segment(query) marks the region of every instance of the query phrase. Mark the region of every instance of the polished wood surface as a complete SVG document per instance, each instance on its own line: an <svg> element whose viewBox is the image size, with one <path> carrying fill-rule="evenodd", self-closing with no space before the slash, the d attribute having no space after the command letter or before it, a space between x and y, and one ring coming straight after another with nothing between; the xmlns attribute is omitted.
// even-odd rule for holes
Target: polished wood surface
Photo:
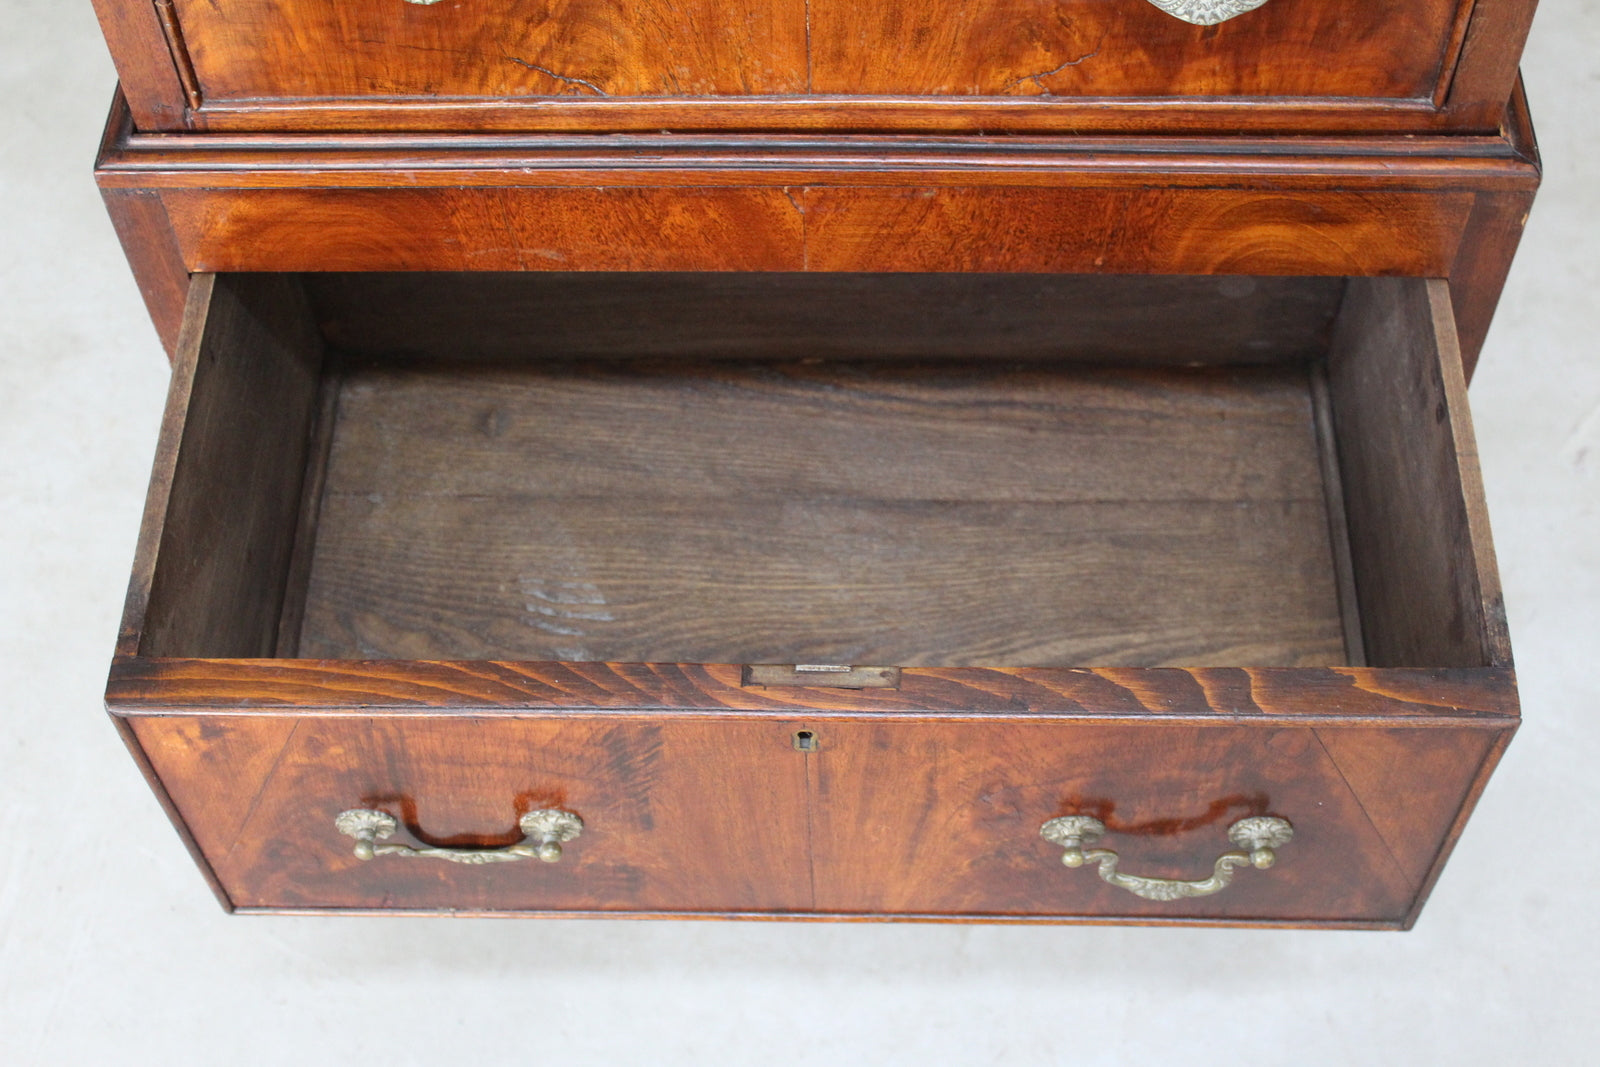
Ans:
<svg viewBox="0 0 1600 1067"><path fill-rule="evenodd" d="M809 754L816 906L830 912L953 914L1037 913L1105 917L1182 917L1403 921L1495 736L1492 730L1455 729L1127 727L868 723L852 721L817 727L818 751ZM1109 830L1098 846L1119 852L1123 873L1178 879L1205 878L1217 856L1232 849L1225 831L1239 817L1269 814L1289 819L1296 833L1269 871L1241 870L1228 888L1212 897L1149 902L1101 881L1091 867L1070 871L1060 863L1061 850L1038 836L1043 821L1061 814L1094 814ZM1398 781L1384 777L1410 757L1426 772ZM1381 830L1367 811L1370 803L1382 812ZM1366 775L1351 781L1347 764Z"/></svg>
<svg viewBox="0 0 1600 1067"><path fill-rule="evenodd" d="M243 718L173 717L136 720L132 729L212 864L232 906L498 910L801 911L811 905L803 755L791 746L792 726L765 722L596 723L579 718L475 719L289 718L256 716ZM521 840L516 819L530 809L553 807L579 814L584 829L557 864L528 861L477 866L396 856L360 861L333 823L339 811L361 807L388 810L403 823L397 841L463 848L501 847Z"/></svg>
<svg viewBox="0 0 1600 1067"><path fill-rule="evenodd" d="M810 0L811 90L820 93L851 95L1021 95L1039 97L1230 97L1253 98L1366 97L1401 100L1432 97L1442 72L1454 66L1457 28L1464 25L1472 5L1454 0L1407 0L1401 3L1350 5L1330 0L1270 1L1256 10L1209 28L1190 25L1141 0L1069 0L1046 6L1015 0L976 4L963 0L932 0L910 7L892 0Z"/></svg>
<svg viewBox="0 0 1600 1067"><path fill-rule="evenodd" d="M298 0L97 0L103 28L142 129L248 129L749 130L1073 132L1116 130L1490 130L1510 90L1534 5L1530 0L1407 0L1378 6L1278 0L1215 27L1193 27L1140 0L1068 0L1045 9L1010 0L988 5L942 0L910 9L876 0L765 0L753 6L696 0L691 6L519 0L490 9L465 0L428 5L362 0L331 6Z"/></svg>
<svg viewBox="0 0 1600 1067"><path fill-rule="evenodd" d="M1451 821L1507 723L1439 727L1110 725L1018 723L750 720L735 715L700 721L610 722L584 718L435 716L382 719L247 714L223 719L176 716L137 719L131 727L219 878L229 905L242 908L695 913L1136 919L1405 924L1436 861ZM1217 897L1158 904L1106 886L1090 870L1068 871L1037 831L1044 820L1062 813L1091 813L1105 821L1127 871L1176 879L1201 877L1228 844L1224 831L1237 817L1269 813L1290 818L1297 834L1271 872L1244 871ZM498 847L517 840L516 814L547 805L579 813L586 826L560 863L475 866L391 858L360 862L333 826L334 815L352 806L381 807L402 820L401 841L462 848ZM1406 764L1429 772L1398 791L1395 777ZM808 725L815 749L797 752L791 737Z"/></svg>
<svg viewBox="0 0 1600 1067"><path fill-rule="evenodd" d="M104 190L103 198L117 235L127 257L158 338L170 357L176 354L190 278L189 272L171 226L165 205L155 190Z"/></svg>
<svg viewBox="0 0 1600 1067"><path fill-rule="evenodd" d="M1505 668L906 668L894 690L746 686L741 664L631 664L570 662L323 660L237 660L122 656L112 663L106 697L114 714L163 715L178 709L203 709L207 715L251 714L251 709L312 710L346 707L363 714L424 714L432 710L469 710L476 714L517 714L530 709L589 711L620 719L739 712L782 717L835 717L856 714L917 720L949 713L983 718L1107 722L1184 721L1257 724L1388 723L1453 726L1488 720L1514 722L1519 713L1514 672Z"/></svg>
<svg viewBox="0 0 1600 1067"><path fill-rule="evenodd" d="M307 0L175 0L174 8L206 100L297 98L510 97L762 96L804 93L807 88L807 0L743 0L735 10L721 0L559 0L499 0L491 6L469 0L451 0L426 6L387 0L346 0L336 5Z"/></svg>
<svg viewBox="0 0 1600 1067"><path fill-rule="evenodd" d="M1540 172L1524 110L1517 108L1505 136L1413 138L1035 139L917 142L846 138L824 144L767 138L614 140L362 135L317 139L276 136L141 136L115 118L97 173L114 214L124 210L117 189L156 193L185 270L549 270L956 271L1408 275L1450 277L1468 367L1474 364ZM173 319L171 260L133 256L148 293L168 294L163 315Z"/></svg>
<svg viewBox="0 0 1600 1067"><path fill-rule="evenodd" d="M181 76L172 44L172 23L163 24L159 4L145 0L91 0L110 51L119 79L118 99L125 100L140 127L147 130L186 129L192 122L192 112L200 103L196 87Z"/></svg>
<svg viewBox="0 0 1600 1067"><path fill-rule="evenodd" d="M518 188L398 190L263 189L259 190L171 189L161 193L190 270L500 270L1117 272L1351 275L1389 270L1416 275L1447 273L1472 208L1471 193L1284 191L1271 197L1244 190L1159 189L1132 179L1123 189L912 186L855 188L569 189Z"/></svg>

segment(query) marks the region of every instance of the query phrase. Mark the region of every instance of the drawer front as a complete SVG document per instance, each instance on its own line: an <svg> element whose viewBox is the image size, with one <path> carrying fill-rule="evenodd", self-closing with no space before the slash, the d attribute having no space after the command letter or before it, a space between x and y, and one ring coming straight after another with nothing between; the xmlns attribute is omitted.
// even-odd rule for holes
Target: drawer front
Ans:
<svg viewBox="0 0 1600 1067"><path fill-rule="evenodd" d="M175 5L196 74L208 99L419 96L518 97L763 96L809 92L864 95L1313 96L1425 97L1433 87L1464 4L1457 0L1406 0L1400 3L1354 5L1326 0L1274 0L1211 29L1192 25L1144 0L1069 0L1044 5L1013 0L938 0L911 6L891 0L754 0L692 0L687 4L530 0L450 0L425 6L400 0L177 0ZM1168 1L1178 11L1223 7L1220 3Z"/></svg>
<svg viewBox="0 0 1600 1067"><path fill-rule="evenodd" d="M1102 726L968 722L890 723L831 721L810 724L797 751L794 722L750 721L649 724L515 719L220 717L134 718L133 731L229 903L236 908L780 914L1257 921L1405 924L1503 733L1469 728ZM351 809L387 812L399 827L383 844L483 853L521 844L518 816L541 809L569 812L583 823L558 862L459 862L438 856L381 854L363 861L335 821ZM1116 873L1160 880L1179 896L1151 901L1101 878L1094 853L1081 870L1062 865L1063 849L1040 836L1046 820L1088 814L1104 825L1104 838L1083 844L1117 853ZM1206 884L1219 857L1240 850L1227 834L1235 822L1261 816L1286 819L1294 832L1268 871L1240 864L1220 891Z"/></svg>
<svg viewBox="0 0 1600 1067"><path fill-rule="evenodd" d="M1267 125L1359 128L1350 116L1352 102L1372 103L1360 120L1395 128L1462 124L1433 113L1486 99L1503 110L1532 5L1524 0L1418 0L1356 5L1328 0L988 0L936 0L912 6L890 0L779 0L622 3L618 0L411 0L178 0L136 35L127 10L146 0L100 0L102 20L142 122L174 123L174 109L157 114L134 61L165 34L173 45L190 125L212 128L701 128L824 128L1109 129L1150 125L1149 104L1224 106L1211 128L1257 123L1226 104L1244 99L1278 111ZM1169 115L1153 125L1194 127L1195 116ZM983 114L936 114L942 105L975 105ZM1070 108L1089 101L1113 103L1107 114Z"/></svg>
<svg viewBox="0 0 1600 1067"><path fill-rule="evenodd" d="M1416 905L1457 817L1500 735L1489 730L1456 728L1107 726L837 723L818 728L812 771L816 902L820 911L934 915L1114 917L1146 921L1198 919L1403 923ZM1040 836L1044 822L1063 815L1093 815L1106 829L1094 847L1117 853L1116 873L1164 880L1157 894L1211 877L1217 858L1240 849L1228 832L1240 819L1267 816L1288 820L1294 834L1267 871L1241 864L1225 888L1203 895L1151 900L1102 879L1093 856L1078 870L1062 865L1063 847Z"/></svg>
<svg viewBox="0 0 1600 1067"><path fill-rule="evenodd" d="M653 724L550 719L230 717L180 716L133 719L131 729L224 895L233 908L632 912L788 910L809 906L803 763L784 724ZM560 810L579 816L583 829L556 863L534 859L476 864L429 856L382 854L363 861L335 824L341 811L387 811L400 825L384 844L476 850L501 849L521 843L520 816L535 810Z"/></svg>

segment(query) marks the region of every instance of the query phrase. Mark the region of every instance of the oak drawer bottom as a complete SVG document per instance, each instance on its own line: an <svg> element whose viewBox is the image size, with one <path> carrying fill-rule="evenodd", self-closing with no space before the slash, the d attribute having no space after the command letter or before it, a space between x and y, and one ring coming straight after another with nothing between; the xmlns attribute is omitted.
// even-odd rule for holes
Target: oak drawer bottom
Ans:
<svg viewBox="0 0 1600 1067"><path fill-rule="evenodd" d="M1347 661L1311 377L1307 368L1018 368L961 362L939 365L760 363L400 364L343 367L299 634L279 628L278 654L315 658L580 660L610 662L852 663L909 666L1333 665Z"/></svg>

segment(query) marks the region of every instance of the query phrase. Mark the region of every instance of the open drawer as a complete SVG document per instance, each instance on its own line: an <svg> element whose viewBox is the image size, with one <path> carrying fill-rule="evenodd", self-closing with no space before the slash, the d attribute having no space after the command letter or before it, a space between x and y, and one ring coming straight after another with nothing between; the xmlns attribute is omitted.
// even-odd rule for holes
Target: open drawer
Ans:
<svg viewBox="0 0 1600 1067"><path fill-rule="evenodd" d="M1445 283L1413 279L937 275L199 275L194 283L107 703L226 906L249 909L1086 919L1408 926L1518 719L1515 686Z"/></svg>

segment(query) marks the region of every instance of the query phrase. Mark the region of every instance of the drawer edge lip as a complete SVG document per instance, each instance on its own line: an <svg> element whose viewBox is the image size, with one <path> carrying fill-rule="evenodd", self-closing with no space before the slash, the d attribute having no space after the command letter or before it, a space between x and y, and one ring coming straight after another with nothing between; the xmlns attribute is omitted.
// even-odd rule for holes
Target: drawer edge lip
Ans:
<svg viewBox="0 0 1600 1067"><path fill-rule="evenodd" d="M1504 729L1520 721L1515 673L1510 667L1440 668L905 668L900 689L763 688L741 686L740 664L630 664L482 661L209 660L118 656L113 661L104 700L112 715L256 714L518 716L572 714L610 717L877 718L1032 722L1458 726Z"/></svg>
<svg viewBox="0 0 1600 1067"><path fill-rule="evenodd" d="M188 112L194 129L233 133L293 130L311 133L355 129L382 132L451 128L515 134L606 134L671 129L693 134L731 129L761 133L830 132L1045 134L1079 131L1139 134L1309 131L1332 134L1377 130L1392 134L1485 133L1483 101L1439 101L1437 89L1418 95L1283 94L1279 95L956 95L857 92L703 96L456 96L409 94L357 96L206 95Z"/></svg>
<svg viewBox="0 0 1600 1067"><path fill-rule="evenodd" d="M875 913L806 911L719 910L713 909L675 911L579 909L564 910L400 909L293 906L240 906L232 912L242 916L297 916L331 918L355 917L360 918L403 917L445 919L569 919L633 921L654 920L709 921L729 920L785 922L893 923L1019 925L1197 927L1259 929L1307 929L1397 931L1410 928L1403 919L1314 918L1246 918L1190 916L1137 916L1066 914L1015 914L980 912L891 912Z"/></svg>
<svg viewBox="0 0 1600 1067"><path fill-rule="evenodd" d="M926 180L945 171L1013 182L1032 172L1069 177L1149 171L1153 158L1164 174L1187 171L1212 180L1287 179L1312 166L1325 183L1331 166L1352 179L1369 175L1389 186L1405 181L1481 184L1489 173L1531 187L1537 184L1541 167L1521 86L1504 110L1500 130L1487 132L1240 132L1234 127L1216 132L1034 132L999 138L959 130L923 132L785 131L771 133L713 130L663 135L653 126L638 132L439 131L436 125L417 130L139 132L119 98L109 115L94 167L101 186L280 185L297 180L317 184L365 180L379 186L394 183L390 172L405 173L408 184L450 184L465 172L504 185L563 184L563 175L637 182L680 180L686 172L703 181L779 184L796 175L819 181L829 174L865 179L884 171L900 180Z"/></svg>

